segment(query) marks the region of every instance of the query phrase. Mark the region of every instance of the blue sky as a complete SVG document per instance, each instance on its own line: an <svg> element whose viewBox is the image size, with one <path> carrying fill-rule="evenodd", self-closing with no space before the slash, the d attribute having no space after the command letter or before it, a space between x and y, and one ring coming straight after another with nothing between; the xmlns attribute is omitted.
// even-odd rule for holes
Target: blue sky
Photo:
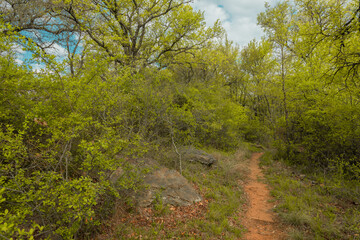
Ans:
<svg viewBox="0 0 360 240"><path fill-rule="evenodd" d="M206 23L212 25L217 19L221 20L223 26L228 33L229 39L242 46L246 46L248 42L255 38L259 40L263 34L261 28L257 24L257 14L265 10L265 2L269 2L272 7L280 0L266 0L268 1L260 0L194 0L193 7L198 10L204 11Z"/></svg>

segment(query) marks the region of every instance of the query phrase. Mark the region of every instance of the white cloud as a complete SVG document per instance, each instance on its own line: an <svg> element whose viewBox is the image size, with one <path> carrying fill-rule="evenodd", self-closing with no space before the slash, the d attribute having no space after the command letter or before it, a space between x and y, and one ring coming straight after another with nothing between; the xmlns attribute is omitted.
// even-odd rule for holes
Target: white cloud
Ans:
<svg viewBox="0 0 360 240"><path fill-rule="evenodd" d="M14 60L16 61L15 62L19 65L22 65L23 64L23 60L22 60L18 58Z"/></svg>
<svg viewBox="0 0 360 240"><path fill-rule="evenodd" d="M223 8L214 3L202 1L195 1L194 7L197 9L201 9L199 10L204 11L207 23L210 25L214 24L217 19L219 19L223 22L228 21L228 20L230 17L229 13Z"/></svg>
<svg viewBox="0 0 360 240"><path fill-rule="evenodd" d="M43 71L45 66L41 64L31 64L32 70L33 72L38 73L42 72Z"/></svg>
<svg viewBox="0 0 360 240"><path fill-rule="evenodd" d="M12 49L15 53L19 55L23 55L25 52L25 51L22 46L18 44L14 44L12 47Z"/></svg>
<svg viewBox="0 0 360 240"><path fill-rule="evenodd" d="M254 22L252 18L248 17L240 17L235 19L234 19L232 23L233 28L231 29L233 30L228 33L230 39L238 43L242 46L243 46L250 42L253 38L259 39L263 34L261 28Z"/></svg>
<svg viewBox="0 0 360 240"><path fill-rule="evenodd" d="M265 0L194 0L193 7L198 10L204 11L205 19L208 25L212 25L217 19L221 20L223 26L227 32L230 40L232 40L242 46L247 45L251 40L255 38L259 40L263 34L261 28L257 24L257 15L261 12L265 10ZM280 0L267 0L272 5L273 5Z"/></svg>
<svg viewBox="0 0 360 240"><path fill-rule="evenodd" d="M222 25L227 32L231 32L231 22L229 21L231 17L230 15L225 9L218 5L210 2L200 1L195 1L194 8L204 11L205 19L208 25L213 25L217 20L221 20Z"/></svg>
<svg viewBox="0 0 360 240"><path fill-rule="evenodd" d="M18 44L13 44L11 47L13 53L15 53L15 61L18 65L22 65L24 61L24 56L26 52L23 48L23 47Z"/></svg>
<svg viewBox="0 0 360 240"><path fill-rule="evenodd" d="M49 55L50 54L57 56L59 58L64 58L66 57L68 53L66 49L67 48L65 48L59 44L58 43L54 43L50 48L46 49L46 51Z"/></svg>
<svg viewBox="0 0 360 240"><path fill-rule="evenodd" d="M15 62L20 65L24 64L24 63L32 58L32 52L24 50L22 46L18 44L15 44L11 46L12 52L15 53ZM50 48L46 48L46 53L56 56L57 60L61 61L66 58L68 53L67 52L66 48L57 43L54 43ZM39 72L44 69L45 69L45 64L29 64L34 72ZM6 52L2 54L6 54Z"/></svg>

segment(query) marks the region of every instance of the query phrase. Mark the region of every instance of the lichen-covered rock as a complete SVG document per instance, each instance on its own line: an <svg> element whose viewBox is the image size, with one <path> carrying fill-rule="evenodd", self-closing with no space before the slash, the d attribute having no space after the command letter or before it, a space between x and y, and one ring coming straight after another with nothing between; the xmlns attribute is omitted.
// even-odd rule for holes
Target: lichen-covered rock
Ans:
<svg viewBox="0 0 360 240"><path fill-rule="evenodd" d="M143 189L136 193L135 198L136 203L140 207L147 207L151 205L157 197L161 199L163 205L169 204L175 206L187 206L197 202L199 202L203 199L201 197L186 179L177 171L163 167L147 175L144 179L144 183L147 187Z"/></svg>
<svg viewBox="0 0 360 240"><path fill-rule="evenodd" d="M182 159L186 161L193 162L198 162L205 165L210 166L215 163L216 163L217 160L210 154L209 154L204 151L196 149L191 147L187 147L180 150L180 154L182 155Z"/></svg>

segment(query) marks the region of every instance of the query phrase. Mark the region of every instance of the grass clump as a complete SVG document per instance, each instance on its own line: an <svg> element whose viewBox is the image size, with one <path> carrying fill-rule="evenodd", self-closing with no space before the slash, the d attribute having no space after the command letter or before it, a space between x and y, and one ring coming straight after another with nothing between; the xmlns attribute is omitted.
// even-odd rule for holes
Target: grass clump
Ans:
<svg viewBox="0 0 360 240"><path fill-rule="evenodd" d="M239 207L245 202L241 185L247 173L246 162L246 158L247 152L240 150L232 154L216 152L212 152L219 162L211 168L205 168L199 164L185 163L185 168L184 175L198 186L205 198L209 203L205 218L199 221L193 221L192 223L194 228L198 228L203 233L201 238L214 239L235 239L240 238L245 229L240 224L238 218L240 211Z"/></svg>
<svg viewBox="0 0 360 240"><path fill-rule="evenodd" d="M292 226L292 230L289 235L291 239L350 239L348 240L360 239L360 206L353 199L360 199L360 194L353 190L354 183L349 184L345 179L340 179L335 175L331 176L314 172L302 172L300 168L296 168L283 161L273 161L271 152L263 155L261 164L265 167L266 178L272 189L271 194L277 199L278 203L276 210L279 215L284 222ZM335 190L342 186L340 191L348 193L349 194L340 194Z"/></svg>

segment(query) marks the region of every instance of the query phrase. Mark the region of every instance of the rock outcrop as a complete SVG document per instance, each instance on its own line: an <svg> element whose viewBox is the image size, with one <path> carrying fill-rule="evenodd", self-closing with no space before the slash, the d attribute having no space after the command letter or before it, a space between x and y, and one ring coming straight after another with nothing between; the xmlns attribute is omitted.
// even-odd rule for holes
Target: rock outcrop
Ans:
<svg viewBox="0 0 360 240"><path fill-rule="evenodd" d="M144 179L144 183L146 186L146 188L139 191L135 196L135 200L138 206L143 207L147 207L151 205L157 198L161 198L162 204L169 204L175 206L187 206L197 202L199 202L203 199L201 197L186 179L176 171L163 167L147 175Z"/></svg>
<svg viewBox="0 0 360 240"><path fill-rule="evenodd" d="M164 205L183 206L187 206L202 200L201 196L197 192L191 184L178 172L158 165L157 162L151 159L140 159L136 160L132 160L131 163L133 169L138 172L138 180L142 179L142 181L135 181L135 185L136 191L129 189L123 189L121 182L126 181L127 176L126 171L121 167L112 173L109 180L121 193L126 195L132 199L137 207L148 207L156 201L160 200ZM150 170L150 172L144 175L144 169Z"/></svg>
<svg viewBox="0 0 360 240"><path fill-rule="evenodd" d="M206 151L199 150L191 147L187 147L180 150L180 154L182 155L182 159L185 161L194 162L198 162L205 165L209 166L213 165L217 161L212 155L205 152Z"/></svg>

